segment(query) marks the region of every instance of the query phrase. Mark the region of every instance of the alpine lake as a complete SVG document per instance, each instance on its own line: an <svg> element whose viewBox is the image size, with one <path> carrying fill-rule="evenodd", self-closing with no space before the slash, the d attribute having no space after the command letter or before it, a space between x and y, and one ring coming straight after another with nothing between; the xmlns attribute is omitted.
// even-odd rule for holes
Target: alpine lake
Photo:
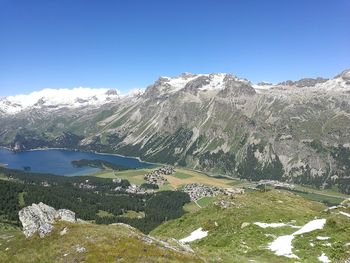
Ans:
<svg viewBox="0 0 350 263"><path fill-rule="evenodd" d="M0 148L0 164L10 169L22 170L39 173L45 173L68 176L73 176L94 174L102 169L101 167L95 167L87 165L81 166L76 166L71 162L82 160L96 160L109 163L117 166L121 166L133 169L151 168L153 164L141 161L137 158L120 156L118 155L87 152L74 150L56 149L47 149L33 150L18 152L14 152L5 148Z"/></svg>

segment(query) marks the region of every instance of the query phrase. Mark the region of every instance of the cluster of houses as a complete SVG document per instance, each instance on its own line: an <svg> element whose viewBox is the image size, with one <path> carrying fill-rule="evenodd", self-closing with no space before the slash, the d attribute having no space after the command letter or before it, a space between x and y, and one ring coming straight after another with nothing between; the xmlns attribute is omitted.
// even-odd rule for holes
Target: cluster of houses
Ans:
<svg viewBox="0 0 350 263"><path fill-rule="evenodd" d="M166 183L167 181L167 179L163 176L166 175L170 175L174 173L175 173L175 171L174 167L170 166L164 166L160 168L152 171L150 173L146 173L144 176L144 180L147 182L151 184L155 184L159 186L160 186Z"/></svg>
<svg viewBox="0 0 350 263"><path fill-rule="evenodd" d="M256 188L263 188L267 186L271 186L277 189L295 190L295 186L292 184L287 183L274 180L260 180L257 184Z"/></svg>
<svg viewBox="0 0 350 263"><path fill-rule="evenodd" d="M51 185L46 181L42 181L40 184L41 186L46 187L50 187Z"/></svg>
<svg viewBox="0 0 350 263"><path fill-rule="evenodd" d="M145 194L150 192L148 191L147 193L146 189L143 188L137 185L132 184L132 185L129 186L125 191L126 193L137 194Z"/></svg>
<svg viewBox="0 0 350 263"><path fill-rule="evenodd" d="M221 187L202 185L204 184L192 183L194 184L190 184L183 186L182 191L188 193L192 201L196 201L204 197L211 197L216 196L222 194L231 196L234 195L244 193L244 189L236 188L221 188Z"/></svg>
<svg viewBox="0 0 350 263"><path fill-rule="evenodd" d="M122 179L118 178L116 178L112 180L114 184L115 183L118 184L122 182Z"/></svg>
<svg viewBox="0 0 350 263"><path fill-rule="evenodd" d="M76 187L77 187L81 189L95 189L96 187L96 186L89 183L89 180L85 180L85 182L77 183L72 184Z"/></svg>

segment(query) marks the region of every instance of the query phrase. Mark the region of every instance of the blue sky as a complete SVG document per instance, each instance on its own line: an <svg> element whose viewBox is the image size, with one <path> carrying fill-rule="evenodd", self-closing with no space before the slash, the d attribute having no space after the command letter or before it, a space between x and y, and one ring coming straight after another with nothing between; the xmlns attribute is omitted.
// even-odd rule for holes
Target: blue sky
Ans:
<svg viewBox="0 0 350 263"><path fill-rule="evenodd" d="M160 76L174 76L184 72L202 73L221 72L229 72L256 82L261 81L277 82L288 79L297 79L308 76L318 76L331 77L350 67L350 1L346 0L243 0L239 1L229 0L180 0L176 1L158 0L126 0L122 1L94 0L0 0L0 96L4 96L29 92L46 88L70 88L78 86L99 87L114 87L126 92L128 89L147 86Z"/></svg>

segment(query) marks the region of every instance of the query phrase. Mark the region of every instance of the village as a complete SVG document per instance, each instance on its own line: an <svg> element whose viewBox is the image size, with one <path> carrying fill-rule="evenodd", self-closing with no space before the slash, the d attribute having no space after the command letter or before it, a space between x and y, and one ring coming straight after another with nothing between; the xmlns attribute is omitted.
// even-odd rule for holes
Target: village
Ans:
<svg viewBox="0 0 350 263"><path fill-rule="evenodd" d="M155 184L159 186L161 186L168 182L166 178L162 175L170 175L176 172L173 166L164 166L160 168L152 171L151 172L144 175L144 180L151 184Z"/></svg>
<svg viewBox="0 0 350 263"><path fill-rule="evenodd" d="M191 201L196 201L204 197L212 197L217 196L221 194L231 196L244 193L244 189L238 188L221 188L221 187L202 185L204 184L192 183L194 184L189 184L184 186L181 190L182 191L190 195Z"/></svg>
<svg viewBox="0 0 350 263"><path fill-rule="evenodd" d="M148 184L155 185L159 188L161 186L167 183L169 181L163 176L166 175L170 175L176 172L173 166L164 166L162 167L154 170L144 175L144 179ZM152 189L145 189L141 186L136 185L132 183L125 191L128 193L139 194L152 193L155 191ZM117 188L116 191L121 190L121 189Z"/></svg>

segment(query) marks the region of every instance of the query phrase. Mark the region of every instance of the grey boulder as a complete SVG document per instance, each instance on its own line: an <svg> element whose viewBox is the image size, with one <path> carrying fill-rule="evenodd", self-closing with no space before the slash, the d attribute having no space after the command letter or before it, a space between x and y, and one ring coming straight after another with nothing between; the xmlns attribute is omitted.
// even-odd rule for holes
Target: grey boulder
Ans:
<svg viewBox="0 0 350 263"><path fill-rule="evenodd" d="M59 221L76 222L75 213L69 210L64 209L56 210L52 207L51 207L41 202L38 204L32 204L32 206L28 206L19 211L19 218L22 224L23 228L23 232L26 237L32 237L37 231L41 238L45 237L48 234L54 229L53 224L55 221Z"/></svg>

